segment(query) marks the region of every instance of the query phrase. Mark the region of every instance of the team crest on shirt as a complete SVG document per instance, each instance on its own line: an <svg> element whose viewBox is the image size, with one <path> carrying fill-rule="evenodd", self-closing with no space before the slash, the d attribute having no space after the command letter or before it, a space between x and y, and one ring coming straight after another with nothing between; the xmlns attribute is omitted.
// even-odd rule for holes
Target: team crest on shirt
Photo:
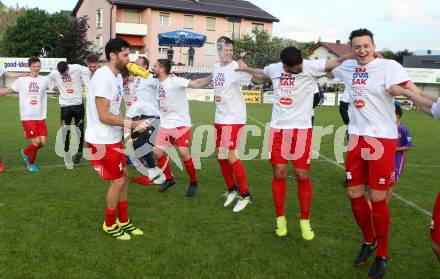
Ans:
<svg viewBox="0 0 440 279"><path fill-rule="evenodd" d="M367 85L366 83L369 77L369 75L365 68L356 68L352 78L352 85L362 85L366 86Z"/></svg>
<svg viewBox="0 0 440 279"><path fill-rule="evenodd" d="M219 72L216 76L214 80L214 87L224 87L225 83L225 73Z"/></svg>

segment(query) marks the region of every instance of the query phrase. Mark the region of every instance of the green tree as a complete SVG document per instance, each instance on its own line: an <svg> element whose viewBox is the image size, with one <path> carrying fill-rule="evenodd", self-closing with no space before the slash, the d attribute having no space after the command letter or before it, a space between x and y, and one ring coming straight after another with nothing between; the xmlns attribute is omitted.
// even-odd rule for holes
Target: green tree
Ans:
<svg viewBox="0 0 440 279"><path fill-rule="evenodd" d="M0 0L0 39L1 39L5 31L8 27L16 24L17 20L17 18L25 13L25 9L17 7L16 9L9 8L3 5ZM1 49L0 52L1 54Z"/></svg>
<svg viewBox="0 0 440 279"><path fill-rule="evenodd" d="M245 35L242 39L235 41L235 59L242 59L251 67L261 68L269 64L274 63L279 61L279 55L281 51L284 47L282 44L282 39L274 37L275 38L271 38L269 34L265 31L254 30L252 35Z"/></svg>
<svg viewBox="0 0 440 279"><path fill-rule="evenodd" d="M304 58L307 58L310 54L309 50L314 44L314 42L300 42L292 40L275 37L272 38L266 31L253 30L251 35L246 35L241 39L235 41L235 59L243 59L250 67L261 68L269 64L275 63L280 61L279 57L282 50L288 46L293 46L301 50Z"/></svg>
<svg viewBox="0 0 440 279"><path fill-rule="evenodd" d="M381 51L380 52L385 59L393 59L395 54L394 53L394 52L388 49L384 49Z"/></svg>
<svg viewBox="0 0 440 279"><path fill-rule="evenodd" d="M61 13L50 15L45 10L34 9L26 10L24 15L18 17L16 25L8 27L5 32L0 45L4 55L9 56L27 57L34 56L51 57L51 54L55 47L59 36L69 28L69 18L65 15Z"/></svg>
<svg viewBox="0 0 440 279"><path fill-rule="evenodd" d="M87 40L87 32L89 28L88 20L87 16L76 19L75 18L71 18L69 28L59 35L57 41L56 46L52 54L53 57L61 57L66 58L68 63L73 64L83 64L87 55L91 53L90 47L93 43Z"/></svg>

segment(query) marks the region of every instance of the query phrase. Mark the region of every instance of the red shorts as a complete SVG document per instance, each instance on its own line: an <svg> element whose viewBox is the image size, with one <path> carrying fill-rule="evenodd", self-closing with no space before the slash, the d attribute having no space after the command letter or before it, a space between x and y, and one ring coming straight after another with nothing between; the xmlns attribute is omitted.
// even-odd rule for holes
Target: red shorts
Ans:
<svg viewBox="0 0 440 279"><path fill-rule="evenodd" d="M348 187L368 183L371 189L380 190L388 190L392 185L394 174L394 160L397 144L397 139L390 139L367 137L351 135L349 141L349 145L346 160L346 171L348 183Z"/></svg>
<svg viewBox="0 0 440 279"><path fill-rule="evenodd" d="M158 148L165 149L172 146L176 145L179 147L189 147L191 138L191 127L180 127L169 129L160 127L157 134L156 141L156 145Z"/></svg>
<svg viewBox="0 0 440 279"><path fill-rule="evenodd" d="M101 177L106 180L114 180L120 178L124 175L124 169L126 166L126 157L124 152L122 142L114 144L93 144L87 143L92 157L92 166Z"/></svg>
<svg viewBox="0 0 440 279"><path fill-rule="evenodd" d="M42 136L47 137L48 133L45 120L23 120L22 123L23 129L25 133L26 139L30 139Z"/></svg>
<svg viewBox="0 0 440 279"><path fill-rule="evenodd" d="M290 161L292 161L294 167L300 169L309 169L310 167L312 144L312 129L275 129L271 128L270 131L269 141L270 159L270 164L286 164Z"/></svg>
<svg viewBox="0 0 440 279"><path fill-rule="evenodd" d="M236 150L238 147L240 143L240 139L242 134L244 130L244 125L242 124L215 124L216 134L216 146L217 148L221 147L228 150Z"/></svg>
<svg viewBox="0 0 440 279"><path fill-rule="evenodd" d="M433 211L432 219L430 236L433 241L440 245L440 192L437 197L437 198Z"/></svg>

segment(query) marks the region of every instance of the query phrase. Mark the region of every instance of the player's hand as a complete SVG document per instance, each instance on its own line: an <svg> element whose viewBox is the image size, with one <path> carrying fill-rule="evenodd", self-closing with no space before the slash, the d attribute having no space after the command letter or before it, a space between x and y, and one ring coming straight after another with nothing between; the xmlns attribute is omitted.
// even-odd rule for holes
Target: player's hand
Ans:
<svg viewBox="0 0 440 279"><path fill-rule="evenodd" d="M237 61L237 62L239 66L236 70L235 68L235 71L244 72L246 72L248 69L249 68L247 64L241 59Z"/></svg>
<svg viewBox="0 0 440 279"><path fill-rule="evenodd" d="M136 121L132 121L132 127L134 130L134 132L139 132L141 133L150 127L150 122L147 120L140 120Z"/></svg>

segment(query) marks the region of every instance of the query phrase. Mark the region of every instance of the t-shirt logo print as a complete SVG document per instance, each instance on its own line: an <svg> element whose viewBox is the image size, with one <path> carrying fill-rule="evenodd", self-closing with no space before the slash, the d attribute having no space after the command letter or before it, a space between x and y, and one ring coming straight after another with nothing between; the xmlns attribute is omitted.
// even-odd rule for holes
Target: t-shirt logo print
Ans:
<svg viewBox="0 0 440 279"><path fill-rule="evenodd" d="M62 81L66 86L70 86L73 82L73 81L70 75L62 75L61 77ZM66 93L71 94L72 94L76 91L72 88L68 87L66 91Z"/></svg>
<svg viewBox="0 0 440 279"><path fill-rule="evenodd" d="M214 80L214 88L223 88L225 84L225 73L219 72L216 76ZM222 101L222 97L218 94L222 92L219 90L217 90L215 96L215 101L216 103L220 103Z"/></svg>
<svg viewBox="0 0 440 279"><path fill-rule="evenodd" d="M37 105L38 103L38 96L40 92L39 91L39 86L37 82L30 82L29 85L29 90L28 90L30 98L31 98L30 103L32 105Z"/></svg>
<svg viewBox="0 0 440 279"><path fill-rule="evenodd" d="M166 92L162 85L158 87L158 92L159 102L160 110L164 112L167 112L167 108L165 107L166 97Z"/></svg>
<svg viewBox="0 0 440 279"><path fill-rule="evenodd" d="M286 107L292 106L294 102L292 97L291 96L292 91L295 89L296 85L296 80L294 76L290 73L281 73L281 76L278 85L282 88L281 93L282 91L282 96L280 96L279 102L281 106Z"/></svg>
<svg viewBox="0 0 440 279"><path fill-rule="evenodd" d="M368 90L367 87L367 82L369 78L369 75L365 68L356 68L352 78L352 85L354 90L353 95L355 97L362 97L364 93ZM355 99L354 104L355 107L359 109L363 108L366 104L365 100L361 99Z"/></svg>

